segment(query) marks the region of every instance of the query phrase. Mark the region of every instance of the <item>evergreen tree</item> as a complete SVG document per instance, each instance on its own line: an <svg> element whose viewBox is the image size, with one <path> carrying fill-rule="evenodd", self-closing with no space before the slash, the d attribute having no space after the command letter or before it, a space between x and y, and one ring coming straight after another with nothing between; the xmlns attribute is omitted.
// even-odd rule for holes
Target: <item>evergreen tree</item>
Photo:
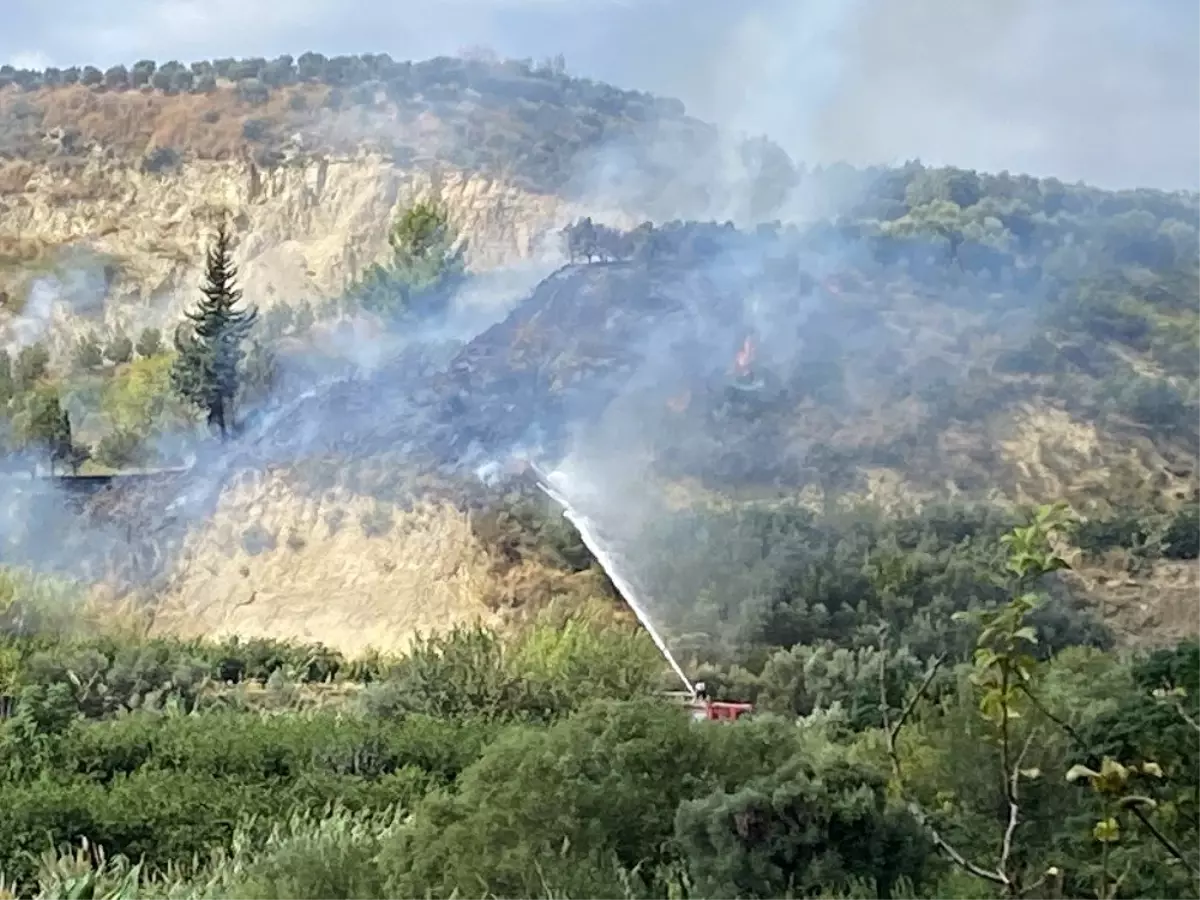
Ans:
<svg viewBox="0 0 1200 900"><path fill-rule="evenodd" d="M369 266L361 280L352 290L352 294L365 309L386 316L399 317L406 314L431 315L441 313L465 274L465 247L450 223L445 207L433 199L417 203L405 211L393 225L388 238L392 256L386 263Z"/></svg>
<svg viewBox="0 0 1200 900"><path fill-rule="evenodd" d="M104 352L105 357L111 362L118 365L128 363L133 357L133 344L130 338L122 331L118 331L113 337Z"/></svg>
<svg viewBox="0 0 1200 900"><path fill-rule="evenodd" d="M237 271L232 262L232 237L223 222L207 252L205 282L201 289L204 296L195 311L185 313L187 319L176 332L175 344L178 355L171 372L172 386L183 398L205 412L210 427L215 427L224 440L233 424L234 400L238 393L244 351L242 345L257 317L257 308L236 308L242 292L235 287Z"/></svg>
<svg viewBox="0 0 1200 900"><path fill-rule="evenodd" d="M103 363L103 351L95 335L89 334L80 339L76 350L75 361L78 369L85 372L99 368Z"/></svg>
<svg viewBox="0 0 1200 900"><path fill-rule="evenodd" d="M159 329L152 327L147 327L141 333L136 344L136 351L139 356L143 358L148 358L156 355L162 351L162 337Z"/></svg>
<svg viewBox="0 0 1200 900"><path fill-rule="evenodd" d="M22 348L19 352L15 361L12 374L17 392L29 390L47 374L50 358L49 352L45 345L39 342Z"/></svg>
<svg viewBox="0 0 1200 900"><path fill-rule="evenodd" d="M15 424L21 443L28 447L38 447L48 452L52 475L55 463L62 462L76 469L83 458L75 451L68 412L62 408L58 391L49 385L30 392L24 407L18 415Z"/></svg>

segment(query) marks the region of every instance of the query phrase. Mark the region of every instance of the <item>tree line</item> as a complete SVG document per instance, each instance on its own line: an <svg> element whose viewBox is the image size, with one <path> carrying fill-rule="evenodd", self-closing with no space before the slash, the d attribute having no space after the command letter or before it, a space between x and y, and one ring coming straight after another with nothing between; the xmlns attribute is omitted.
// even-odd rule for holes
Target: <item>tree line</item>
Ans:
<svg viewBox="0 0 1200 900"><path fill-rule="evenodd" d="M10 86L27 91L77 84L105 90L151 90L166 93L206 93L217 89L219 80L233 82L248 100L261 100L270 90L296 84L317 83L348 91L348 96L367 102L378 87L398 98L426 92L461 92L470 89L515 100L573 102L618 114L629 106L672 118L685 114L682 102L570 76L562 55L537 62L531 59L501 59L489 54L469 54L463 57L442 56L419 62L393 60L387 53L331 56L309 51L295 57L287 53L274 58L223 58L190 62L141 60L130 66L120 63L103 70L89 65L39 70L0 66L0 89Z"/></svg>

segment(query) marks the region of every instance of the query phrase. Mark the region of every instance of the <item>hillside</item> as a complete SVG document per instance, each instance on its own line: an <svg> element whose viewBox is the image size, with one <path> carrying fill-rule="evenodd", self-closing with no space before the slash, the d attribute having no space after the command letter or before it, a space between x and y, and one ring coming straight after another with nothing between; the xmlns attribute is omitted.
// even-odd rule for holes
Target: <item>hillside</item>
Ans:
<svg viewBox="0 0 1200 900"><path fill-rule="evenodd" d="M147 303L161 320L178 314L177 298L197 280L196 259L214 209L229 209L240 224L239 262L246 273L246 287L267 306L277 298L321 300L335 296L378 256L395 211L432 194L444 201L477 269L542 254L542 238L573 216L571 202L584 202L591 213L602 196L610 214L643 217L710 212L722 202L713 189L737 183L736 199L770 197L771 181L787 185L793 173L785 156L761 143L743 145L732 163L716 130L685 116L679 103L566 76L558 68L442 58L414 64L377 56L333 58L307 54L296 60L222 60L192 64L140 62L130 70L3 71L0 82L0 292L20 297L34 270L87 286L69 305L112 327L145 320ZM667 165L685 146L694 172ZM597 176L612 168L620 180ZM62 257L68 244L82 251Z"/></svg>
<svg viewBox="0 0 1200 900"><path fill-rule="evenodd" d="M456 621L497 621L498 612L575 596L597 587L574 567L506 547L529 523L480 532L477 512L497 504L472 474L526 452L552 464L566 456L603 481L605 496L596 514L622 546L639 547L639 570L664 610L726 581L724 570L754 570L774 579L778 548L719 549L747 526L723 508L841 516L863 503L903 519L940 504L988 504L1004 509L1062 499L1096 525L1080 542L1073 591L1131 642L1152 642L1189 631L1197 576L1193 550L1162 541L1197 502L1196 260L1185 251L1197 200L1148 192L1127 197L1077 188L1067 202L1076 211L1047 214L1041 186L1021 241L989 211L1005 179L973 175L980 198L964 209L939 198L882 221L864 215L881 198L866 194L856 222L738 231L726 225L676 224L622 233L580 222L563 235L568 255L589 257L549 276L503 320L466 341L412 340L354 377L317 381L266 411L224 458L208 458L168 489L159 484L99 503L98 514L125 524L57 527L63 557L102 565L127 532L141 550L108 570L124 585L153 585L154 628L187 635L235 633L331 642L345 650L400 646L415 632ZM687 611L676 629L718 634L750 615L735 600L717 623ZM911 169L905 197L953 185L967 173ZM313 357L312 335L291 319L278 345L288 354ZM1073 234L1074 257L1059 253L1065 234ZM1126 224L1104 208L1127 203Z"/></svg>
<svg viewBox="0 0 1200 900"><path fill-rule="evenodd" d="M902 517L938 503L1017 505L1063 499L1097 523L1127 516L1150 523L1080 568L1081 590L1134 640L1183 628L1196 568L1147 549L1197 496L1197 197L1153 191L1112 192L1022 176L927 168L802 170L763 141L742 144L731 165L727 138L688 117L677 103L568 77L557 66L442 59L403 65L383 58L306 57L41 73L0 71L5 170L0 220L8 294L0 320L10 346L6 411L16 428L34 385L59 384L77 442L92 446L93 470L200 460L191 474L101 493L78 519L43 492L23 490L14 504L58 535L36 558L154 594L155 627L189 634L243 632L308 640L321 635L347 649L399 645L443 615L462 622L522 606L520 595L575 596L574 568L523 562L496 532L481 539L468 510L493 507L472 474L520 451L604 471L613 498L641 480L647 496L625 499L625 542L674 540L658 509L789 505L830 516L864 503ZM199 277L200 249L219 208L233 213L243 291L265 312L255 340L263 382L248 396L248 432L228 453L194 446L179 431L192 421L168 388L169 354L146 327L173 328ZM391 321L356 285L385 254L389 224L421 198L437 201L466 252L468 274L449 319ZM677 220L719 210L751 223L783 210L793 221L740 229ZM313 611L335 595L349 625L323 624ZM636 223L658 211L677 221L621 233L599 223ZM112 549L133 534L140 550L114 562ZM1148 609L1135 597L1149 585L1161 595ZM666 559L705 551L673 546Z"/></svg>

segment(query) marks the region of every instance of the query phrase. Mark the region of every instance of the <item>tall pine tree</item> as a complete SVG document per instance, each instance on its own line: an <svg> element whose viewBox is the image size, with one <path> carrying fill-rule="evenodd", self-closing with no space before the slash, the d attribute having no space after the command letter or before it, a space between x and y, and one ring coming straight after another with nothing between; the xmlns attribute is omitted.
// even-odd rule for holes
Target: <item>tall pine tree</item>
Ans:
<svg viewBox="0 0 1200 900"><path fill-rule="evenodd" d="M171 373L171 384L180 395L206 413L209 426L216 427L223 441L234 426L234 404L238 391L244 354L243 343L257 317L257 308L235 308L242 293L235 286L237 271L232 262L232 239L226 224L222 221L207 252L205 281L201 288L203 296L196 309L185 314L187 319L176 331L175 344L178 354Z"/></svg>

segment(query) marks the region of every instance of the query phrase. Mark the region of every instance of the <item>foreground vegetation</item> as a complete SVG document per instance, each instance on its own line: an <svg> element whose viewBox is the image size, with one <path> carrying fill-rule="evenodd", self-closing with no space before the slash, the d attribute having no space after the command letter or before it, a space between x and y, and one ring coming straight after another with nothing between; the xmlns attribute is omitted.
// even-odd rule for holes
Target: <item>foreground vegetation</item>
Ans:
<svg viewBox="0 0 1200 900"><path fill-rule="evenodd" d="M1106 650L1102 630L1058 634L1036 623L1056 606L1062 509L1046 508L991 543L1000 592L963 605L961 645L925 649L906 638L905 616L800 642L771 631L753 660L712 659L713 674L740 688L753 679L759 715L731 726L697 722L656 696L665 668L644 632L575 614L541 621L506 637L471 628L421 642L404 658L349 661L326 649L262 642L190 643L96 634L71 586L10 574L5 582L0 677L9 713L0 730L0 856L10 890L49 897L676 896L1196 896L1200 805L1200 646L1193 642L1135 657ZM896 585L892 597L928 607L913 588ZM837 578L832 559L817 566Z"/></svg>

